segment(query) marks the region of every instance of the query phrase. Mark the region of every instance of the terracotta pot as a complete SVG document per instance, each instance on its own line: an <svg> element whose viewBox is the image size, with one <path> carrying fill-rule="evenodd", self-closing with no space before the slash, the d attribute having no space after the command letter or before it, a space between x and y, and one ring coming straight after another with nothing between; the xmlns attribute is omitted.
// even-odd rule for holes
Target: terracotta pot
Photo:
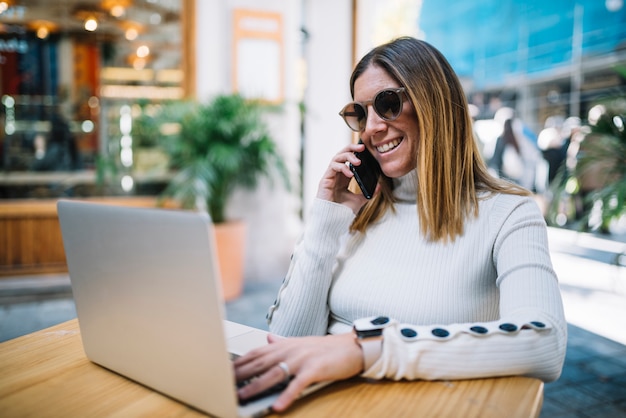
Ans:
<svg viewBox="0 0 626 418"><path fill-rule="evenodd" d="M243 278L245 254L246 236L246 224L242 221L230 221L223 223L215 224L216 249L220 269L223 295L226 301L232 300L240 296L243 290Z"/></svg>

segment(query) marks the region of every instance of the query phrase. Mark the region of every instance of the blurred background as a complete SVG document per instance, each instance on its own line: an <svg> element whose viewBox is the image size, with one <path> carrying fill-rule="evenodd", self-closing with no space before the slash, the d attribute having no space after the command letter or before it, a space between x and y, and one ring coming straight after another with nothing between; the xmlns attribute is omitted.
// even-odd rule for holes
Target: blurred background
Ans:
<svg viewBox="0 0 626 418"><path fill-rule="evenodd" d="M462 80L474 119L475 138L492 173L532 189L548 223L551 252L562 287L571 336L564 378L546 391L545 416L624 416L626 409L626 270L626 7L622 0L472 0L91 0L0 0L0 341L75 317L55 203L60 198L75 198L133 206L165 206L210 211L215 223L244 222L245 235L227 259L240 258L238 266L222 271L223 278L240 275L238 285L224 284L229 318L263 328L265 313L288 267L290 254L304 223L321 174L336 151L354 138L337 113L350 98L348 81L355 62L373 46L405 34L424 39L442 51ZM228 189L222 196L212 190ZM189 185L204 184L200 191ZM213 212L213 203L224 203Z"/></svg>
<svg viewBox="0 0 626 418"><path fill-rule="evenodd" d="M374 45L405 34L424 39L443 51L462 80L475 118L476 138L494 175L504 176L534 191L550 225L605 233L624 234L624 116L626 105L626 8L621 0L494 1L398 0L291 1L193 0L0 0L0 180L1 218L15 221L4 226L0 274L64 271L64 255L56 237L33 237L35 248L25 248L24 232L7 233L19 216L43 216L47 204L61 197L118 199L134 205L152 205L189 161L180 161L182 138L172 134L181 121L172 116L175 103L205 104L218 95L238 94L278 108L262 117L281 158L291 187L276 186L273 175L261 178L253 188L236 188L228 197L224 217L248 220L244 274L252 282L282 275L319 178L334 152L353 137L336 113L349 99L348 79L355 61ZM601 141L583 141L595 135Z"/></svg>

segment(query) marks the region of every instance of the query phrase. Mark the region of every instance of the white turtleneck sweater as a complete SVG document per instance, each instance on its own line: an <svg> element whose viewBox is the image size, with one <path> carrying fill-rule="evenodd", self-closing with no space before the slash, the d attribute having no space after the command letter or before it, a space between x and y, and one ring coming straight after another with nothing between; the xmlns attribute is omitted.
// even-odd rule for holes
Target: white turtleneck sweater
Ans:
<svg viewBox="0 0 626 418"><path fill-rule="evenodd" d="M561 372L566 348L567 330L557 279L550 260L545 222L537 205L530 197L498 194L480 201L478 218L466 220L463 235L448 243L427 241L421 233L416 205L417 173L413 171L395 182L396 210L385 214L384 218L368 228L365 234L347 232L355 214L346 206L319 199L314 201L303 236L295 248L289 270L274 305L269 308L268 319L271 332L285 336L321 335L350 332L354 321L361 318L382 315L393 319L385 330L381 357L364 373L366 377L400 379L461 379L513 375L527 375L550 381L557 379Z"/></svg>

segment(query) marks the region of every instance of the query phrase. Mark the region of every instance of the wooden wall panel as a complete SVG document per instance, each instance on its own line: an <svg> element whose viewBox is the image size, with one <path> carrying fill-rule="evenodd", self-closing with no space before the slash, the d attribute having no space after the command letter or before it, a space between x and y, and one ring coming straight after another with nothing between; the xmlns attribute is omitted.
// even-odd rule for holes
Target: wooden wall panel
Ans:
<svg viewBox="0 0 626 418"><path fill-rule="evenodd" d="M20 200L0 202L0 277L15 276L31 274L66 272L67 268L60 227L56 209L56 200L18 201ZM156 201L155 197L132 197L130 198L116 198L90 199L97 202L128 206L149 207L156 207Z"/></svg>

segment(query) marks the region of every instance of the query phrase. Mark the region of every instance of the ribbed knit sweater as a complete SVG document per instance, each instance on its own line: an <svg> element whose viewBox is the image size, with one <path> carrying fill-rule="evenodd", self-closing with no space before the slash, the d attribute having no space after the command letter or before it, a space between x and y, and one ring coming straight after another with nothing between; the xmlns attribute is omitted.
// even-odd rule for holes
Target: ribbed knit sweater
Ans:
<svg viewBox="0 0 626 418"><path fill-rule="evenodd" d="M557 379L561 372L566 348L567 330L557 279L550 260L545 221L533 198L497 193L480 200L478 217L466 220L463 235L448 243L428 241L421 233L416 205L417 173L413 171L400 179L394 179L395 211L390 211L363 234L347 232L355 216L347 206L319 199L314 200L303 236L296 246L288 273L268 314L271 332L285 336L321 335L350 332L354 321L360 318L383 315L393 319L390 326L385 328L382 355L363 375L368 377L399 379L460 379L510 375L527 375L550 381Z"/></svg>

